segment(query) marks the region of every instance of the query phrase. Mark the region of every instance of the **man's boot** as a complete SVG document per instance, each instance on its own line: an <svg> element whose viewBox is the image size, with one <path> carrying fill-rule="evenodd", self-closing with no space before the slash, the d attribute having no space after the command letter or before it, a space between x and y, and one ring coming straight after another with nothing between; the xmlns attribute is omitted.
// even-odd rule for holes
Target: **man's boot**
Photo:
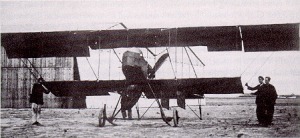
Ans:
<svg viewBox="0 0 300 138"><path fill-rule="evenodd" d="M122 116L124 120L126 119L127 115L126 114L126 110L122 110L121 113L122 111Z"/></svg>
<svg viewBox="0 0 300 138"><path fill-rule="evenodd" d="M128 110L128 119L131 120L132 120L132 110L130 110L132 109Z"/></svg>

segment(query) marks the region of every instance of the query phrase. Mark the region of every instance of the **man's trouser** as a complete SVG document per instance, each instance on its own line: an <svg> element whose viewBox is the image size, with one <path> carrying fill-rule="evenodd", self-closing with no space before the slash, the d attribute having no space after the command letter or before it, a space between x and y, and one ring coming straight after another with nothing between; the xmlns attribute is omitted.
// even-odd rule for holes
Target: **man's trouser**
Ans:
<svg viewBox="0 0 300 138"><path fill-rule="evenodd" d="M41 112L41 105L34 103L32 103L32 107L33 117L32 115L33 122L37 122L40 116Z"/></svg>
<svg viewBox="0 0 300 138"><path fill-rule="evenodd" d="M261 104L257 104L257 107L256 112L257 118L259 122L259 124L265 124L266 118L266 114L265 113L266 109L265 105Z"/></svg>
<svg viewBox="0 0 300 138"><path fill-rule="evenodd" d="M270 125L272 122L274 111L274 105L270 105L266 106L266 116L265 114L266 118L265 124L266 123L268 125Z"/></svg>

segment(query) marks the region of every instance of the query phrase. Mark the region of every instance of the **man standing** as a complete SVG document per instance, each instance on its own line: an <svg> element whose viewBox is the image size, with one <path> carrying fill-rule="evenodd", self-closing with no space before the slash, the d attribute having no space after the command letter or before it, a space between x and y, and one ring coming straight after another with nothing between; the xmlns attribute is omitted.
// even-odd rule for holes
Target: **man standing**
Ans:
<svg viewBox="0 0 300 138"><path fill-rule="evenodd" d="M33 116L32 117L34 123L31 125L41 125L38 121L39 118L41 113L41 106L44 104L43 99L43 93L49 94L50 92L42 83L44 82L43 78L39 78L37 82L37 83L34 84L32 88L32 93L30 95L30 103L32 103L32 112Z"/></svg>
<svg viewBox="0 0 300 138"><path fill-rule="evenodd" d="M255 102L257 106L256 111L257 118L260 125L262 125L264 121L264 113L265 115L264 111L265 111L263 92L262 94L261 89L264 84L263 82L264 78L261 76L259 76L258 79L259 83L258 85L254 87L250 87L247 82L246 84L245 84L249 90L258 90L254 93L252 93L250 94L256 95L256 100Z"/></svg>
<svg viewBox="0 0 300 138"><path fill-rule="evenodd" d="M275 87L271 84L269 83L271 79L270 77L265 77L265 84L261 89L262 94L263 92L263 100L265 108L264 114L265 113L263 125L266 126L267 126L271 125L273 117L274 112L274 108L276 101L278 95L277 94Z"/></svg>

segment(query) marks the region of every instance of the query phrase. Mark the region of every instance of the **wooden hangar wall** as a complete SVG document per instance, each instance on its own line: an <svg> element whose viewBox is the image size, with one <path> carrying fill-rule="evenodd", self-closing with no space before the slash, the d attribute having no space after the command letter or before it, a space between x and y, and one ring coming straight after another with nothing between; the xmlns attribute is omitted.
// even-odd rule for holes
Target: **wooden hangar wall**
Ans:
<svg viewBox="0 0 300 138"><path fill-rule="evenodd" d="M37 72L41 74L45 81L59 81L74 80L74 70L78 69L74 59L75 58L69 57L40 58L29 58L29 61L20 58L8 59L4 48L1 45L1 108L26 108L32 106L29 102L29 97L33 84L37 81L30 71L28 67L32 67L30 61L35 68L35 69L31 68L32 72L38 76ZM51 94L44 94L44 103L43 107L52 108L86 108L85 97L57 97L50 93Z"/></svg>

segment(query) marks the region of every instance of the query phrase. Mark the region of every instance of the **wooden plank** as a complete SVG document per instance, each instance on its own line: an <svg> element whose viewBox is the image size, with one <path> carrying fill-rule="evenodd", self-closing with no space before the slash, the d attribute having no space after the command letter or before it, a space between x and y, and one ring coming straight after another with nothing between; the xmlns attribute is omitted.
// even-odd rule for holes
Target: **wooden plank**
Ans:
<svg viewBox="0 0 300 138"><path fill-rule="evenodd" d="M40 67L39 59L37 58L32 58L31 64L37 68ZM32 67L31 65L30 67Z"/></svg>
<svg viewBox="0 0 300 138"><path fill-rule="evenodd" d="M1 101L1 106L4 107L15 108L19 108L30 107L29 99L29 95L31 92L32 85L37 81L30 72L28 68L26 68L21 59L7 59L7 61L4 61L5 58L1 58L1 64L7 64L8 68L4 68L2 65L1 84L1 94L2 92ZM37 69L31 69L35 72L38 71L45 79L49 81L56 80L73 80L73 58L49 58L41 59L43 58L34 59L30 58L30 60ZM52 94L45 94L44 99L45 97L45 103L44 107L60 108L62 106L68 107L72 106L72 101L68 98L63 99L56 97ZM5 52L1 52L1 57L5 57ZM28 66L30 66L29 62L25 61Z"/></svg>
<svg viewBox="0 0 300 138"><path fill-rule="evenodd" d="M45 81L51 81L55 80L53 78L54 75L52 75L54 71L54 68L44 68L42 69L43 75L43 79L44 77ZM45 94L43 95L44 101L44 106L49 107L50 107L52 103L51 104L52 100L50 100L56 96L53 97L52 94Z"/></svg>
<svg viewBox="0 0 300 138"><path fill-rule="evenodd" d="M16 68L15 70L17 74L17 78L16 82L17 84L17 88L16 93L17 91L17 98L16 96L17 102L17 104L16 104L18 108L23 107L24 104L22 100L23 98L23 82L22 84L23 80L23 69L21 68Z"/></svg>
<svg viewBox="0 0 300 138"><path fill-rule="evenodd" d="M42 73L43 71L42 77L43 77L45 81L50 81L50 75L48 74L51 74L50 68L42 68Z"/></svg>
<svg viewBox="0 0 300 138"><path fill-rule="evenodd" d="M64 75L62 76L64 76L63 80L73 80L73 69L71 68L62 68L63 73Z"/></svg>
<svg viewBox="0 0 300 138"><path fill-rule="evenodd" d="M31 97L29 96L31 92L30 76L31 75L28 69L27 68L23 68L23 73L24 71L23 78L24 78L23 85L24 96L23 98L27 101L25 101L26 103L24 107L30 107L29 98Z"/></svg>
<svg viewBox="0 0 300 138"><path fill-rule="evenodd" d="M18 77L19 78L18 81L18 89L19 97L18 97L20 101L20 105L19 105L21 108L28 107L29 101L28 89L26 85L26 83L27 79L26 79L28 76L27 71L28 73L28 69L24 68L19 68Z"/></svg>
<svg viewBox="0 0 300 138"><path fill-rule="evenodd" d="M43 78L43 68L37 67L36 67L34 71L34 73L35 73L37 78L39 78L41 75ZM36 81L37 81L37 80L36 79Z"/></svg>
<svg viewBox="0 0 300 138"><path fill-rule="evenodd" d="M62 60L63 62L62 58L58 57L55 59L55 67L60 68L58 67L62 67Z"/></svg>
<svg viewBox="0 0 300 138"><path fill-rule="evenodd" d="M1 107L7 108L8 107L9 107L7 88L8 86L7 73L7 69L5 68L1 68Z"/></svg>
<svg viewBox="0 0 300 138"><path fill-rule="evenodd" d="M5 67L12 67L12 59L7 59L7 65L6 63L7 66Z"/></svg>
<svg viewBox="0 0 300 138"><path fill-rule="evenodd" d="M46 63L45 67L50 68L56 67L55 66L55 58L49 58L45 59L46 61Z"/></svg>
<svg viewBox="0 0 300 138"><path fill-rule="evenodd" d="M21 63L20 65L21 60L18 58L14 59L13 60L13 66L11 67L17 67L15 68L21 67Z"/></svg>
<svg viewBox="0 0 300 138"><path fill-rule="evenodd" d="M8 102L9 106L13 108L14 106L14 102L13 102L15 97L14 96L15 91L14 89L15 85L14 87L15 83L14 85L14 78L12 77L15 77L12 68L8 68L7 73L8 73L7 77L8 77L7 81L8 79L8 84L7 95L8 93L7 97L9 101Z"/></svg>
<svg viewBox="0 0 300 138"><path fill-rule="evenodd" d="M41 62L41 66L39 66L43 68L47 67L47 63L46 63L48 59L49 61L49 58L40 58Z"/></svg>
<svg viewBox="0 0 300 138"><path fill-rule="evenodd" d="M73 66L73 58L69 57L57 57L55 60L55 67L64 68L72 68Z"/></svg>
<svg viewBox="0 0 300 138"><path fill-rule="evenodd" d="M26 68L27 62L28 61L24 59L20 59L20 63L21 61L20 66L22 68Z"/></svg>
<svg viewBox="0 0 300 138"><path fill-rule="evenodd" d="M1 46L1 66L3 67L7 67L7 59L9 58L7 58L5 49Z"/></svg>
<svg viewBox="0 0 300 138"><path fill-rule="evenodd" d="M12 68L12 83L11 81L12 85L12 92L13 92L12 96L14 100L12 101L14 106L12 107L18 108L19 106L18 102L17 104L19 98L18 83L18 68Z"/></svg>
<svg viewBox="0 0 300 138"><path fill-rule="evenodd" d="M69 64L69 68L74 68L74 64L75 62L73 57L71 58L69 58L69 59L71 63Z"/></svg>
<svg viewBox="0 0 300 138"><path fill-rule="evenodd" d="M9 68L7 68L7 92L6 90L7 95L6 96L7 100L6 103L7 101L7 106L10 107L12 107L11 102L12 98L11 95L11 91L10 86L11 88L11 83L10 83L12 78L11 77L11 70L10 72Z"/></svg>
<svg viewBox="0 0 300 138"><path fill-rule="evenodd" d="M60 74L61 76L60 69L61 68L55 68L55 73L54 71L55 76L54 80L57 81L62 80L59 78L61 78Z"/></svg>

